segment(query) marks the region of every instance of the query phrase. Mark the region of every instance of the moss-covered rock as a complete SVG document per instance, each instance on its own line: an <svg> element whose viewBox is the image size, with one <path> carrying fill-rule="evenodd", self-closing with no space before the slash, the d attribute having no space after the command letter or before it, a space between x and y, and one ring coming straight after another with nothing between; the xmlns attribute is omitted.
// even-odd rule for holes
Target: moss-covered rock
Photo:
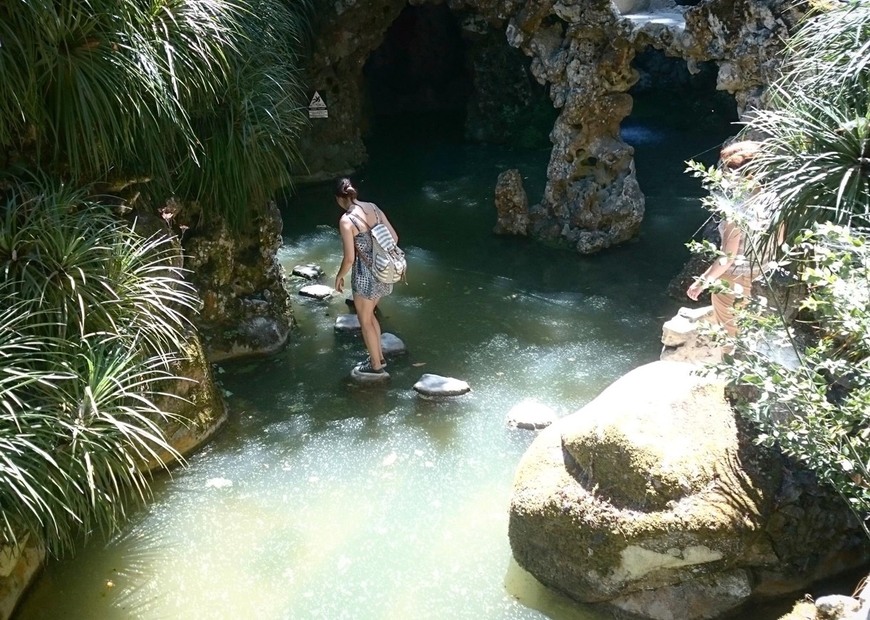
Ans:
<svg viewBox="0 0 870 620"><path fill-rule="evenodd" d="M286 342L293 324L288 294L284 287L285 272L277 258L277 251L282 243L282 221L277 206L271 203L242 230L232 230L225 223L216 221L197 225L197 211L187 209L178 216L176 224L187 225L183 242L187 266L191 271L191 280L199 291L203 301L202 309L195 319L208 359L213 362L238 357L268 354L278 351Z"/></svg>
<svg viewBox="0 0 870 620"><path fill-rule="evenodd" d="M579 601L605 603L639 617L688 620L717 617L757 596L778 594L855 565L867 556L866 544L848 510L778 455L755 447L745 424L735 418L724 397L722 385L696 375L692 364L654 361L623 376L586 407L543 431L526 452L517 471L510 513L509 538L516 562L539 580Z"/></svg>
<svg viewBox="0 0 870 620"><path fill-rule="evenodd" d="M227 419L227 411L221 391L215 383L211 365L207 359L198 335L191 333L187 346L186 359L179 363L173 371L177 376L185 378L171 382L163 388L167 395L163 397L156 403L162 410L172 413L174 420L163 429L171 446L182 456L189 454L208 440ZM164 453L160 455L162 463L156 460L150 462L146 468L153 470L169 464L174 460L172 456Z"/></svg>

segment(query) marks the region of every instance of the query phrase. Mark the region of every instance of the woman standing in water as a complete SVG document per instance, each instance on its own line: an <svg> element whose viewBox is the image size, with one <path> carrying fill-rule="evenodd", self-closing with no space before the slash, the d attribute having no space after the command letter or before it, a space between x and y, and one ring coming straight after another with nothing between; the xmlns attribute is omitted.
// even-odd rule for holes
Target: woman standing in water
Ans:
<svg viewBox="0 0 870 620"><path fill-rule="evenodd" d="M354 368L359 373L387 377L381 345L381 329L374 312L380 299L392 292L392 285L378 281L372 272L373 246L371 228L378 223L384 223L397 243L398 235L386 216L374 203L360 201L356 190L348 178L341 178L336 184L335 197L338 204L345 212L339 220L339 229L342 241L343 259L335 278L335 290L342 293L344 286L344 277L350 271L354 305L361 325L363 339L369 354L368 359Z"/></svg>
<svg viewBox="0 0 870 620"><path fill-rule="evenodd" d="M703 274L696 279L686 292L690 299L697 300L702 291L717 281L724 285L724 290L711 292L711 300L715 319L732 338L737 333L737 327L734 320L734 307L738 298L745 299L750 295L753 276L752 267L746 255L746 236L739 222L723 217L719 225L721 240L720 248L722 255L709 266ZM760 143L753 141L739 141L724 147L720 153L720 161L725 170L735 173L758 153ZM751 180L747 178L742 182L751 188L750 193L758 189L752 187ZM751 195L747 194L742 197L744 205ZM737 203L736 210L741 211L743 206Z"/></svg>

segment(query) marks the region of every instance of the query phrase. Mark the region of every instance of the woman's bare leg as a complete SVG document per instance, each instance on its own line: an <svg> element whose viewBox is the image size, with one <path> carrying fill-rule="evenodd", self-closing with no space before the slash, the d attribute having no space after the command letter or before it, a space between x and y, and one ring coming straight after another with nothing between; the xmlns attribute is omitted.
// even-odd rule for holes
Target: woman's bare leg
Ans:
<svg viewBox="0 0 870 620"><path fill-rule="evenodd" d="M358 295L354 295L354 304L359 320L365 345L369 353L372 368L376 370L382 368L381 360L383 359L381 344L381 332L379 323L377 319L373 314L379 299L367 299Z"/></svg>

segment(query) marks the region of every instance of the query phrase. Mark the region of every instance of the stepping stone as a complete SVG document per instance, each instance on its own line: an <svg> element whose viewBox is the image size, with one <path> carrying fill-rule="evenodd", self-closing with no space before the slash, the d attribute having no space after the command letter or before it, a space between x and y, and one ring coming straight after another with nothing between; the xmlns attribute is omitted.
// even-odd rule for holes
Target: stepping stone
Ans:
<svg viewBox="0 0 870 620"><path fill-rule="evenodd" d="M352 297L349 297L345 299L346 306L347 305L351 311L355 312L355 305L354 301ZM380 307L376 307L374 313L376 317L380 318L382 315Z"/></svg>
<svg viewBox="0 0 870 620"><path fill-rule="evenodd" d="M328 286L319 284L309 285L304 287L299 290L299 294L305 296L322 300L332 296L333 292L332 288Z"/></svg>
<svg viewBox="0 0 870 620"><path fill-rule="evenodd" d="M392 333L382 333L381 338L381 345L384 356L394 356L407 353L407 349L403 341Z"/></svg>
<svg viewBox="0 0 870 620"><path fill-rule="evenodd" d="M342 332L351 332L360 331L361 328L357 314L342 314L337 316L335 323L335 330Z"/></svg>
<svg viewBox="0 0 870 620"><path fill-rule="evenodd" d="M510 428L518 428L532 430L542 429L547 427L557 420L557 414L549 407L532 399L524 399L510 410L507 416L507 423Z"/></svg>
<svg viewBox="0 0 870 620"><path fill-rule="evenodd" d="M323 269L318 265L309 263L304 265L295 265L292 270L292 275L302 277L308 279L316 279L323 275Z"/></svg>
<svg viewBox="0 0 870 620"><path fill-rule="evenodd" d="M355 365L351 372L351 377L356 381L363 383L378 383L389 379L391 375L386 371L378 374L368 373L361 373Z"/></svg>
<svg viewBox="0 0 870 620"><path fill-rule="evenodd" d="M419 381L412 388L422 396L430 398L446 397L450 397L462 395L470 391L471 389L467 382L457 379L428 373L423 375Z"/></svg>

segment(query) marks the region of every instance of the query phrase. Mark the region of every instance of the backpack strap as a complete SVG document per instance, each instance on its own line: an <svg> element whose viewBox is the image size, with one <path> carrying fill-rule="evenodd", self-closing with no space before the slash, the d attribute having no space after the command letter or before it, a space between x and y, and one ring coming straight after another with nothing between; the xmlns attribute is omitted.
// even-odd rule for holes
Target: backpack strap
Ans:
<svg viewBox="0 0 870 620"><path fill-rule="evenodd" d="M361 228L359 224L360 220L355 216L347 212L347 216L351 221L354 226L358 232L366 232L364 231L371 228L365 222L366 227L365 229Z"/></svg>

